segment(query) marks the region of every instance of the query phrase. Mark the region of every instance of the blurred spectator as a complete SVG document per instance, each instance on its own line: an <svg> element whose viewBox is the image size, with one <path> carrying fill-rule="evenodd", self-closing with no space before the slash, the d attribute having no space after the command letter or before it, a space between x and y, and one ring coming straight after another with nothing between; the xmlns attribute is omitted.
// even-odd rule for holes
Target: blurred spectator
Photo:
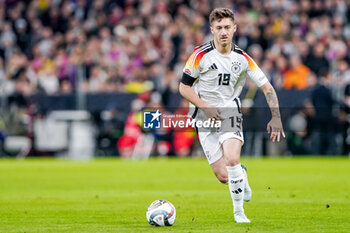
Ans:
<svg viewBox="0 0 350 233"><path fill-rule="evenodd" d="M311 136L312 138L312 153L316 155L323 154L335 154L336 150L335 132L336 128L336 120L333 115L333 111L335 103L330 90L329 87L331 80L331 75L320 77L320 81L314 88L311 95L313 105L315 109L315 114L313 118L313 131Z"/></svg>
<svg viewBox="0 0 350 233"><path fill-rule="evenodd" d="M72 92L72 87L70 81L67 79L60 79L60 83L59 94L68 94Z"/></svg>
<svg viewBox="0 0 350 233"><path fill-rule="evenodd" d="M0 111L0 157L2 157L5 153L4 154L4 149L3 147L6 135L5 132L5 124L3 118L2 120L2 115Z"/></svg>
<svg viewBox="0 0 350 233"><path fill-rule="evenodd" d="M344 94L344 98L341 104L341 111L339 115L339 119L341 127L343 142L343 154L349 155L350 153L350 84L347 84L345 88Z"/></svg>
<svg viewBox="0 0 350 233"><path fill-rule="evenodd" d="M306 101L303 107L294 114L289 120L289 124L288 126L290 130L287 134L287 141L288 149L292 154L299 155L304 155L312 153L312 148L310 136L313 131L313 119L315 116L315 110L313 104L308 101Z"/></svg>
<svg viewBox="0 0 350 233"><path fill-rule="evenodd" d="M132 104L132 110L129 114L125 123L124 129L124 133L118 141L117 146L121 156L124 157L128 158L132 157L136 145L139 139L140 141L141 139L143 134L141 130L141 122L142 114L141 110L144 106L144 102L143 101L139 99L135 99Z"/></svg>
<svg viewBox="0 0 350 233"><path fill-rule="evenodd" d="M187 156L191 153L191 149L193 144L196 139L196 134L193 128L189 128L185 130L175 130L173 138L173 143L174 151L177 156L183 157ZM188 101L182 99L180 103L180 105L178 109L175 113L176 117L176 119L181 120L186 120L188 117L188 109L189 111Z"/></svg>
<svg viewBox="0 0 350 233"><path fill-rule="evenodd" d="M285 73L283 79L283 87L288 90L288 89L295 88L300 90L305 89L308 87L308 77L310 73L310 70L303 64L301 62L300 58L297 56L292 56L290 59L290 65L286 72Z"/></svg>
<svg viewBox="0 0 350 233"><path fill-rule="evenodd" d="M319 43L317 43L314 47L312 53L307 57L305 62L306 66L308 66L312 72L313 72L318 76L325 75L323 74L328 73L329 69L329 63L327 59L325 57L325 48L323 44Z"/></svg>
<svg viewBox="0 0 350 233"><path fill-rule="evenodd" d="M106 87L104 86L106 85L107 73L98 66L93 66L91 69L89 78L88 79L85 84L85 91L90 92L97 92L104 91Z"/></svg>
<svg viewBox="0 0 350 233"><path fill-rule="evenodd" d="M333 77L333 81L331 86L333 95L336 101L342 102L344 99L345 88L349 83L350 85L350 68L348 62L345 60L339 60L337 63L337 70L334 72Z"/></svg>

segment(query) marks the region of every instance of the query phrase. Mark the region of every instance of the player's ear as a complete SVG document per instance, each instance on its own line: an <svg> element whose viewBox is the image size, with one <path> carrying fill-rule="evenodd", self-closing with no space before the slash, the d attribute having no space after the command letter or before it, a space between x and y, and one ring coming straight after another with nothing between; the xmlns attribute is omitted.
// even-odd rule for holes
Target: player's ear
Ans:
<svg viewBox="0 0 350 233"><path fill-rule="evenodd" d="M210 29L212 34L214 34L213 30L213 26L211 24Z"/></svg>
<svg viewBox="0 0 350 233"><path fill-rule="evenodd" d="M234 32L235 33L237 29L237 24L234 24L233 28Z"/></svg>

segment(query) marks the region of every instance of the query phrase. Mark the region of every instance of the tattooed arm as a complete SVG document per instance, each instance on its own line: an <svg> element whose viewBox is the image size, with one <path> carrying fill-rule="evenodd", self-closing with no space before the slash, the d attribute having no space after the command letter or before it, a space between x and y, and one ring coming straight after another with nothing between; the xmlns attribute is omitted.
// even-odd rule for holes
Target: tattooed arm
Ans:
<svg viewBox="0 0 350 233"><path fill-rule="evenodd" d="M272 118L268 124L267 125L267 129L268 133L272 133L271 134L270 138L273 142L277 140L277 142L280 141L280 135L282 134L283 138L285 135L282 124L281 119L281 117L279 109L278 99L275 91L270 82L268 82L261 86L261 90L262 90L265 96L267 102L271 111Z"/></svg>

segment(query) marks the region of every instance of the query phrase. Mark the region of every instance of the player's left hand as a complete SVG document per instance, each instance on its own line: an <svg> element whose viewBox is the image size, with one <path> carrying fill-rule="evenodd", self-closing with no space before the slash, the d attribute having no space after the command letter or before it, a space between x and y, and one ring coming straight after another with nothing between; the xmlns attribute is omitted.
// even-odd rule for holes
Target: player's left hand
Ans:
<svg viewBox="0 0 350 233"><path fill-rule="evenodd" d="M272 117L272 118L268 124L267 125L267 132L272 135L270 135L270 139L274 142L277 140L279 143L281 134L285 139L285 135L282 124L281 119L276 117Z"/></svg>

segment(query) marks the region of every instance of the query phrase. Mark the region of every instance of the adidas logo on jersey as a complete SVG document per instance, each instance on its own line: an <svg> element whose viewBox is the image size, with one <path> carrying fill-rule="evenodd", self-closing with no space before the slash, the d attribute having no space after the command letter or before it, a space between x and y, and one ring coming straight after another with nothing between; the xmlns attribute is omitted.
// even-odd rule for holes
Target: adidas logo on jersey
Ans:
<svg viewBox="0 0 350 233"><path fill-rule="evenodd" d="M215 63L213 63L209 68L209 70L211 70L218 69Z"/></svg>

